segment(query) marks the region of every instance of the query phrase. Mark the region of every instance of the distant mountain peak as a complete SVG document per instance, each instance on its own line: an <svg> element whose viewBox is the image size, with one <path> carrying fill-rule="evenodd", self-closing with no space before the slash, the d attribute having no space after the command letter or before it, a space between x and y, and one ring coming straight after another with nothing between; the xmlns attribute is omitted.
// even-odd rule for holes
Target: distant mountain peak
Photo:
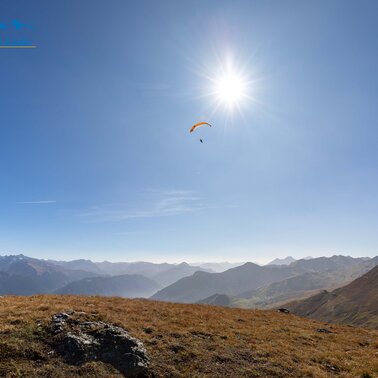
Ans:
<svg viewBox="0 0 378 378"><path fill-rule="evenodd" d="M287 265L291 264L291 263L296 261L292 256L288 256L285 258L281 259L277 258L272 261L266 265Z"/></svg>
<svg viewBox="0 0 378 378"><path fill-rule="evenodd" d="M183 267L188 267L191 265L187 264L189 263L183 262L179 264L178 265L178 266Z"/></svg>

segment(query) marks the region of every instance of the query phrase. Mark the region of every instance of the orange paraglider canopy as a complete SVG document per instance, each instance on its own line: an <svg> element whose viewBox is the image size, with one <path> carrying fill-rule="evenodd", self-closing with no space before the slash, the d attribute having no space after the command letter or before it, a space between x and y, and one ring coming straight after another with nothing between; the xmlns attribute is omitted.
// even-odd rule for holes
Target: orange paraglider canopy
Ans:
<svg viewBox="0 0 378 378"><path fill-rule="evenodd" d="M200 122L196 124L191 127L189 131L190 131L190 133L192 132L198 127L202 126L207 125L211 127L212 127L209 123L205 122Z"/></svg>

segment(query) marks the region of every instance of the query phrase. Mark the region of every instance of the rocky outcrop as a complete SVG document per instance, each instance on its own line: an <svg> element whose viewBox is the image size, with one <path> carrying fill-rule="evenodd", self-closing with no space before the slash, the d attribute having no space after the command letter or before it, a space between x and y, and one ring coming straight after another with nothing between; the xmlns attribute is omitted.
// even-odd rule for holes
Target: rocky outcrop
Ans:
<svg viewBox="0 0 378 378"><path fill-rule="evenodd" d="M152 375L149 370L150 361L146 351L141 341L129 335L127 331L122 328L100 321L88 321L88 315L82 312L69 311L55 314L52 318L51 327L51 331L54 336L54 343L56 351L64 358L66 362L78 365L91 361L100 361L110 364L124 375L128 377L151 377Z"/></svg>

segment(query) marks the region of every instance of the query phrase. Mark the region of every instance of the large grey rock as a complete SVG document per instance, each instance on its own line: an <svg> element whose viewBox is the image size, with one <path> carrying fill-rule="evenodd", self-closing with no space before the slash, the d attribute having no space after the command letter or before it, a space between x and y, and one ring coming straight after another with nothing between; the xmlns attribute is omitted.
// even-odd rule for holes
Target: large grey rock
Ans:
<svg viewBox="0 0 378 378"><path fill-rule="evenodd" d="M66 313L61 313L55 314L52 318L51 330L55 337L55 343L57 352L62 355L67 362L78 365L91 361L101 361L112 365L123 374L128 377L151 377L152 373L149 370L150 361L146 350L141 341L129 335L127 331L119 327L99 321L84 321L86 313L76 313L74 312L69 315Z"/></svg>

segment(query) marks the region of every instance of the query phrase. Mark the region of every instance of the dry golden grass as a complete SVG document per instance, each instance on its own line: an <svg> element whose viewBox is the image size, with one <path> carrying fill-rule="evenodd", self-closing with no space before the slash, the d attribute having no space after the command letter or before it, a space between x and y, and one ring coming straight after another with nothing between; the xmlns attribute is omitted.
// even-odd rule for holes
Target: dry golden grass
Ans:
<svg viewBox="0 0 378 378"><path fill-rule="evenodd" d="M65 363L56 355L49 356L51 338L46 328L53 313L70 309L86 312L92 316L121 326L143 341L151 357L153 372L160 377L272 377L378 377L378 332L349 326L329 325L315 321L270 311L245 310L198 305L176 304L143 300L132 300L117 298L66 296L45 296L26 297L9 296L0 298L0 376L13 377L93 377L108 377L117 376L118 372L108 365L96 362L77 367ZM328 334L319 333L316 329L326 327L333 332Z"/></svg>

